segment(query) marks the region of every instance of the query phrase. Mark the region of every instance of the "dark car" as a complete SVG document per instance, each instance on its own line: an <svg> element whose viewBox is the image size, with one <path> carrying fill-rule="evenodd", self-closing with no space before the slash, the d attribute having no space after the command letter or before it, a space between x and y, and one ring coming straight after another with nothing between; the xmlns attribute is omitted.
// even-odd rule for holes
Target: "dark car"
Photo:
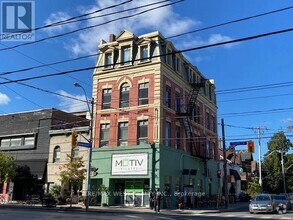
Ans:
<svg viewBox="0 0 293 220"><path fill-rule="evenodd" d="M278 205L276 206L277 210L275 211L278 211L278 207L282 207L280 208L287 210L291 208L290 206L291 206L290 200L288 198L285 194L274 194L276 195L272 195L274 200L276 201L274 202Z"/></svg>
<svg viewBox="0 0 293 220"><path fill-rule="evenodd" d="M52 207L56 207L57 203L57 201L53 196L49 195L45 195L44 197L43 195L42 202L42 206Z"/></svg>

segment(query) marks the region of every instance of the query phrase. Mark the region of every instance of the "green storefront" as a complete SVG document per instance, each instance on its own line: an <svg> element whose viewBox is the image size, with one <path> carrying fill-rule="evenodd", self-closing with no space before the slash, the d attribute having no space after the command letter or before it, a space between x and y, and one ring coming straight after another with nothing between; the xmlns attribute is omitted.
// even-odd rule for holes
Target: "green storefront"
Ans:
<svg viewBox="0 0 293 220"><path fill-rule="evenodd" d="M178 201L178 195L183 195L184 200L187 193L192 196L192 201L195 196L204 194L207 195L216 195L219 190L219 180L217 177L218 164L214 161L210 160L205 163L202 159L196 158L183 151L160 145L147 145L141 145L122 147L93 149L92 160L92 166L98 169L98 175L91 178L91 190L93 195L97 197L97 203L108 205L145 206L149 206L149 194L151 189L160 188L164 195L163 207L168 208L173 208L177 207ZM108 192L99 190L103 184Z"/></svg>

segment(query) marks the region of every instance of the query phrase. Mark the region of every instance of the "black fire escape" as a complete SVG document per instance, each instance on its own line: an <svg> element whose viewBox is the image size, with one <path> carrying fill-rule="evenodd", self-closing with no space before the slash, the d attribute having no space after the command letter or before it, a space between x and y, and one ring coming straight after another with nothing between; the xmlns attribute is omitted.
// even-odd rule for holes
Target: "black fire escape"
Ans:
<svg viewBox="0 0 293 220"><path fill-rule="evenodd" d="M200 144L203 143L195 138L193 130L191 123L192 114L193 110L196 106L196 103L199 92L201 88L205 86L205 80L204 80L200 82L202 83L195 83L189 84L192 86L192 90L189 94L187 106L186 111L184 112L177 113L177 114L180 118L184 126L187 140L188 144L189 144L190 150L191 155L205 159L206 157L205 153L201 152L201 148ZM205 145L204 148L205 150Z"/></svg>

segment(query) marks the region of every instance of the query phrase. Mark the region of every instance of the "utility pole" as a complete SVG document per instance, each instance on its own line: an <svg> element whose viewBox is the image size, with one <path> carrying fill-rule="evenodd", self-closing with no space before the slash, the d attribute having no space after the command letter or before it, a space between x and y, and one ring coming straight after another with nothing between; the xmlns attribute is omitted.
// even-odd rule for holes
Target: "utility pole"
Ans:
<svg viewBox="0 0 293 220"><path fill-rule="evenodd" d="M229 201L228 195L228 191L227 174L227 168L226 151L225 134L224 123L224 119L221 119L222 133L223 150L223 156L224 160L223 165L224 173L223 182L223 186L225 193L225 207L227 210Z"/></svg>
<svg viewBox="0 0 293 220"><path fill-rule="evenodd" d="M284 193L286 193L286 188L285 175L284 160L283 153L283 149L280 150L281 156L281 161L282 171L283 185Z"/></svg>
<svg viewBox="0 0 293 220"><path fill-rule="evenodd" d="M258 152L259 156L258 154L259 166L259 184L261 188L261 192L262 190L262 172L261 157L261 151L260 136L260 127L256 128L258 129Z"/></svg>

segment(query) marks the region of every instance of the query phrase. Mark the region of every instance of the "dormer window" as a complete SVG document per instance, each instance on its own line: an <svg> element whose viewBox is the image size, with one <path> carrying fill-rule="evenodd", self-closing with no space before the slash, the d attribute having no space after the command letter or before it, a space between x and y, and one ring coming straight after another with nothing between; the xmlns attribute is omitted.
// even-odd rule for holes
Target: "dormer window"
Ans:
<svg viewBox="0 0 293 220"><path fill-rule="evenodd" d="M145 46L141 46L140 49L140 62L144 62L149 60L149 49L148 45L143 45Z"/></svg>
<svg viewBox="0 0 293 220"><path fill-rule="evenodd" d="M125 46L121 48L121 65L129 65L131 60L131 50L130 46Z"/></svg>
<svg viewBox="0 0 293 220"><path fill-rule="evenodd" d="M105 53L105 68L111 68L113 64L113 57L112 53Z"/></svg>

